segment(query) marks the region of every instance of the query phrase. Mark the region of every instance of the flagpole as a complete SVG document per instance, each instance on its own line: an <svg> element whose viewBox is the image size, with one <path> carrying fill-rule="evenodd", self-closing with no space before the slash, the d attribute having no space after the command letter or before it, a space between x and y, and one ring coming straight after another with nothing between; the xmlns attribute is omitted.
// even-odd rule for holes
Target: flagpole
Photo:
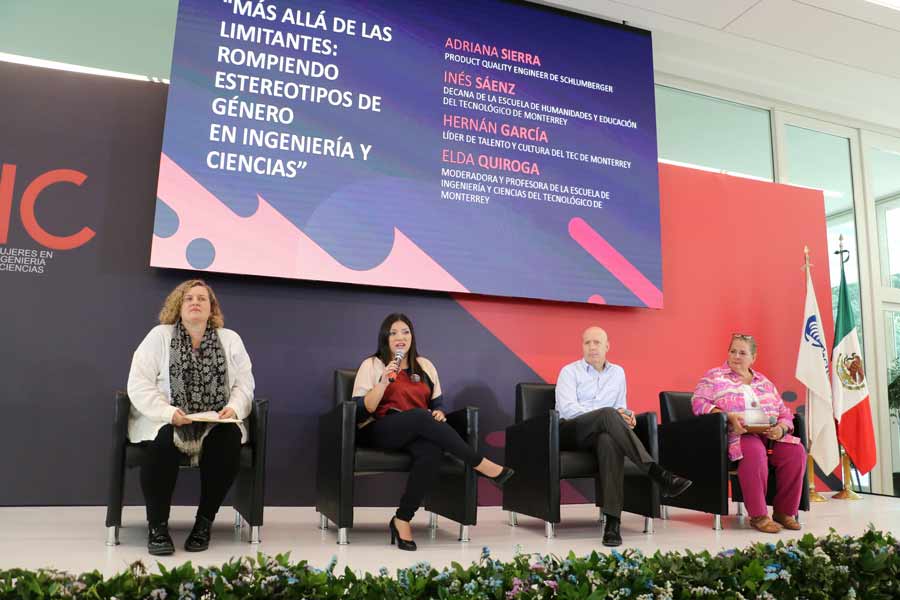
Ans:
<svg viewBox="0 0 900 600"><path fill-rule="evenodd" d="M807 478L808 482L809 502L824 502L828 499L817 492L815 484L815 463L812 454L812 439L811 432L813 431L812 424L812 412L810 408L810 392L807 388L806 397L806 411L807 439L809 444L808 453ZM804 246L805 262L803 268L805 274L809 274L811 265L809 255L809 250L808 246Z"/></svg>
<svg viewBox="0 0 900 600"><path fill-rule="evenodd" d="M852 489L852 486L850 458L843 447L841 446L843 469L843 489L839 492L833 495L832 494L832 499L852 500L859 500L860 496Z"/></svg>
<svg viewBox="0 0 900 600"><path fill-rule="evenodd" d="M832 496L833 499L852 500L859 500L860 496L852 489L852 484L850 458L843 446L839 444L840 451L842 456L843 476L843 489ZM849 251L845 251L843 247L843 235L839 235L839 250L834 254L838 254L842 265L849 261Z"/></svg>

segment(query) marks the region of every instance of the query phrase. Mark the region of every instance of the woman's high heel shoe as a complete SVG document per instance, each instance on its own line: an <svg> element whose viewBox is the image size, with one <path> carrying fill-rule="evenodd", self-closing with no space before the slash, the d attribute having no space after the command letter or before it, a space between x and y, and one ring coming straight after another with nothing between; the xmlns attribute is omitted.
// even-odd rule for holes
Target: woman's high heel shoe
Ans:
<svg viewBox="0 0 900 600"><path fill-rule="evenodd" d="M393 546L395 542L399 549L407 551L417 551L417 546L415 540L405 540L401 538L394 522L393 516L389 523L389 528L391 537L390 542Z"/></svg>
<svg viewBox="0 0 900 600"><path fill-rule="evenodd" d="M482 475L489 481L494 484L498 487L502 488L516 472L511 468L503 466L502 470L497 476L493 477Z"/></svg>

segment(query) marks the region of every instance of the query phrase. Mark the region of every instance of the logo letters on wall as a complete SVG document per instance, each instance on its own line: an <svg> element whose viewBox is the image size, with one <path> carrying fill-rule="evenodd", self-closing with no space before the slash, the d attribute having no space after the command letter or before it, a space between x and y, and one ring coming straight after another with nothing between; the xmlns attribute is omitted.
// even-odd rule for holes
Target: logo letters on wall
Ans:
<svg viewBox="0 0 900 600"><path fill-rule="evenodd" d="M52 250L69 250L82 246L95 236L95 231L85 226L75 234L65 236L59 236L49 233L39 224L35 215L35 207L38 197L47 187L59 183L71 183L80 187L88 176L79 171L68 169L55 169L41 174L29 183L22 195L20 205L20 218L25 229L34 241ZM6 244L12 211L13 192L17 166L12 164L3 164L0 174L0 244Z"/></svg>

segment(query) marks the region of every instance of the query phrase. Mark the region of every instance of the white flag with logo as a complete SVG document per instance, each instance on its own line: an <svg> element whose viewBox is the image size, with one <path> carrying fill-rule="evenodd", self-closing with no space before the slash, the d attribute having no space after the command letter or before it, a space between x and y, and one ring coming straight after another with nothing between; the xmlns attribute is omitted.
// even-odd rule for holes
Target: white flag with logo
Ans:
<svg viewBox="0 0 900 600"><path fill-rule="evenodd" d="M830 473L838 466L840 459L833 413L831 384L830 380L827 353L820 314L810 274L807 269L807 288L803 324L795 375L798 380L807 387L806 422L811 455L825 473Z"/></svg>

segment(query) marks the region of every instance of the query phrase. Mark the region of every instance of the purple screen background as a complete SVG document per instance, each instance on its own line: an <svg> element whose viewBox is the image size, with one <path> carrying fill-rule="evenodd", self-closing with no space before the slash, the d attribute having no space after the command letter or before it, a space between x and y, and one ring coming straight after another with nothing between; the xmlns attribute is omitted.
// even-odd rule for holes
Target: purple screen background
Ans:
<svg viewBox="0 0 900 600"><path fill-rule="evenodd" d="M356 1L277 2L278 9L324 10L329 23L334 15L391 27L393 39L387 43L297 27L232 14L232 4L202 0L181 0L162 151L238 215L253 215L259 195L342 264L358 271L373 268L389 255L395 226L467 288L474 293L584 302L597 293L612 305L646 306L638 297L570 237L567 224L575 217L581 218L661 291L662 287L656 131L650 33L531 4L494 0L477 2ZM542 173L537 177L473 168L469 170L605 189L613 196L599 209L492 195L487 206L441 199L441 167L442 148L537 161ZM443 106L443 71L463 71L517 82L522 99L635 120L638 130L571 119L563 126ZM447 113L546 129L552 146L632 161L630 170L442 140L442 115ZM368 162L234 146L209 141L209 122L248 126L373 144ZM214 80L217 69L383 96L383 110L376 113L215 89ZM450 37L535 53L541 57L541 70L615 85L614 94L444 61L444 42ZM215 55L219 44L336 63L341 75L334 81L218 64ZM328 38L338 45L336 57L296 52L219 37L222 20ZM206 153L216 149L309 161L309 167L292 179L208 169ZM296 117L291 126L214 116L209 107L215 97L243 99L293 107ZM169 212L163 205L157 216L158 229Z"/></svg>

